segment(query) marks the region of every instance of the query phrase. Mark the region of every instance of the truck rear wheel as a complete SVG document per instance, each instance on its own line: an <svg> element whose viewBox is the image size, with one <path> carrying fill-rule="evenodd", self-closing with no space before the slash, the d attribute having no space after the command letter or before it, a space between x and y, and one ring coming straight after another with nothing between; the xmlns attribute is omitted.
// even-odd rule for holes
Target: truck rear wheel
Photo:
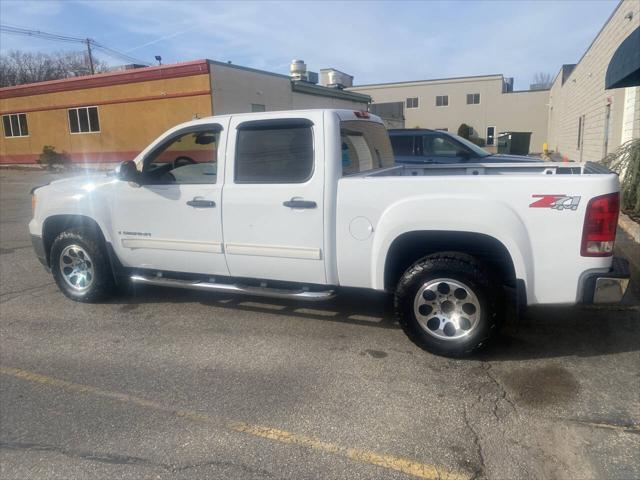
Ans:
<svg viewBox="0 0 640 480"><path fill-rule="evenodd" d="M110 296L114 289L114 282L106 251L100 239L89 229L73 229L61 233L54 240L51 248L50 263L53 276L60 290L68 297L76 301L90 303L103 300Z"/></svg>
<svg viewBox="0 0 640 480"><path fill-rule="evenodd" d="M501 290L491 283L489 275L473 257L456 253L439 253L423 258L406 270L398 283L395 294L395 309L400 325L411 340L422 348L432 353L445 356L459 357L469 355L486 344L496 330L502 314Z"/></svg>

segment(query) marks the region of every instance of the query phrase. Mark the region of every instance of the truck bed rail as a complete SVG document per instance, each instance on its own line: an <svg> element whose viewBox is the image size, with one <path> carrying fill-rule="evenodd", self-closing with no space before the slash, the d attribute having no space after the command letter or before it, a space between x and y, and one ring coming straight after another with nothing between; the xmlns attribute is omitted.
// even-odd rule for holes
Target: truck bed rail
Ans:
<svg viewBox="0 0 640 480"><path fill-rule="evenodd" d="M433 176L466 175L524 175L589 174L609 174L613 173L604 165L592 162L578 163L548 162L528 163L479 163L437 164L420 164L412 165L404 164L357 174L349 176L373 177L388 176Z"/></svg>

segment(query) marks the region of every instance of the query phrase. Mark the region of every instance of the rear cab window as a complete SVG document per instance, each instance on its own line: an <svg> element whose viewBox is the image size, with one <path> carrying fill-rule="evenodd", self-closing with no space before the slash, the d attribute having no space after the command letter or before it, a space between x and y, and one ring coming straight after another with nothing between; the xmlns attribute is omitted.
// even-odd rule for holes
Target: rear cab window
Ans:
<svg viewBox="0 0 640 480"><path fill-rule="evenodd" d="M340 122L341 134L342 169L343 176L365 172L371 170L395 166L394 155L386 128L380 123L362 120L345 120Z"/></svg>

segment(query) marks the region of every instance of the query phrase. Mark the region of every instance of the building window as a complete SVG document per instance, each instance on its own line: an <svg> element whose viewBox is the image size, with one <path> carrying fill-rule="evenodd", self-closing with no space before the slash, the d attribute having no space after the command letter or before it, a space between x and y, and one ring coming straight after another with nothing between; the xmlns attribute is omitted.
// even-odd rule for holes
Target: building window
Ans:
<svg viewBox="0 0 640 480"><path fill-rule="evenodd" d="M444 96L436 96L436 106L439 107L444 106L448 106L448 96L446 95L442 95Z"/></svg>
<svg viewBox="0 0 640 480"><path fill-rule="evenodd" d="M70 133L89 133L100 132L100 129L98 113L98 108L94 106L95 107L87 107L73 108L68 110L69 124Z"/></svg>
<svg viewBox="0 0 640 480"><path fill-rule="evenodd" d="M478 93L473 93L471 94L467 94L467 104L479 104L480 102L480 94Z"/></svg>
<svg viewBox="0 0 640 480"><path fill-rule="evenodd" d="M577 149L580 150L581 148L582 135L583 121L583 116L580 116L579 119L578 125L577 144Z"/></svg>
<svg viewBox="0 0 640 480"><path fill-rule="evenodd" d="M611 104L607 104L605 110L605 114L604 137L604 155L605 157L608 153L609 135L611 119Z"/></svg>
<svg viewBox="0 0 640 480"><path fill-rule="evenodd" d="M265 112L266 110L266 108L264 104L256 104L252 103L251 106L251 112Z"/></svg>
<svg viewBox="0 0 640 480"><path fill-rule="evenodd" d="M488 127L487 126L486 143L487 146L491 146L495 145L495 127L492 126Z"/></svg>
<svg viewBox="0 0 640 480"><path fill-rule="evenodd" d="M407 109L412 108L418 108L419 106L419 98L417 97L406 98L406 107Z"/></svg>
<svg viewBox="0 0 640 480"><path fill-rule="evenodd" d="M302 183L309 179L313 173L314 159L312 128L308 121L292 119L284 121L278 120L247 122L239 126L236 145L235 178L235 183Z"/></svg>
<svg viewBox="0 0 640 480"><path fill-rule="evenodd" d="M16 114L7 114L2 116L4 132L4 137L21 137L28 136L28 131L26 114L22 113Z"/></svg>

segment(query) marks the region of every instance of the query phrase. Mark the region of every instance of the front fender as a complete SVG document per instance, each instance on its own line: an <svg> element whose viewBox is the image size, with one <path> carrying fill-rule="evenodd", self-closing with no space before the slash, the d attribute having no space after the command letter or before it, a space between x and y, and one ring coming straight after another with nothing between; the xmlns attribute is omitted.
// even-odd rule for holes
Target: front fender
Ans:
<svg viewBox="0 0 640 480"><path fill-rule="evenodd" d="M37 202L33 220L29 226L33 233L42 233L48 219L59 216L73 216L86 217L94 221L99 226L106 241L110 242L110 203L108 199L111 184L117 180L109 178L99 181L90 178L83 181L70 182L62 184L55 183L37 190Z"/></svg>

